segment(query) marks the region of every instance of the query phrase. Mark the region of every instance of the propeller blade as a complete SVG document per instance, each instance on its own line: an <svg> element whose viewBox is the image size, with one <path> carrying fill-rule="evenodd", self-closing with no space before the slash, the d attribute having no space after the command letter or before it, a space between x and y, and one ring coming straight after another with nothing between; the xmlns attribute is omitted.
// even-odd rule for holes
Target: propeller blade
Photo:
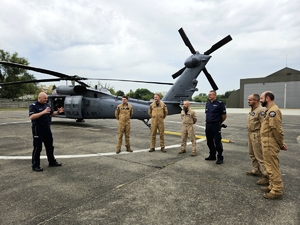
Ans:
<svg viewBox="0 0 300 225"><path fill-rule="evenodd" d="M88 85L81 81L78 80L86 80L86 78L80 77L76 75L75 76L71 76L61 73L53 71L40 68L33 67L21 64L13 63L4 61L0 61L0 65L1 64L14 67L20 68L28 70L31 70L37 72L52 75L61 78L65 80L74 80L80 84L84 86L89 87Z"/></svg>
<svg viewBox="0 0 300 225"><path fill-rule="evenodd" d="M214 90L218 90L218 87L214 81L212 77L208 72L206 68L204 67L202 71L203 71L207 78L213 89Z"/></svg>
<svg viewBox="0 0 300 225"><path fill-rule="evenodd" d="M205 55L209 55L213 52L218 49L232 40L232 37L229 35L227 36L215 44L209 49L203 54Z"/></svg>
<svg viewBox="0 0 300 225"><path fill-rule="evenodd" d="M173 83L159 82L144 81L136 80L132 80L120 79L116 79L102 78L104 79L99 78L95 79L97 78L86 78L89 80L102 80L117 81L130 82L145 83L154 84L169 85L173 85Z"/></svg>
<svg viewBox="0 0 300 225"><path fill-rule="evenodd" d="M184 67L172 75L173 79L174 79L181 75L186 68L187 67Z"/></svg>
<svg viewBox="0 0 300 225"><path fill-rule="evenodd" d="M196 52L189 40L183 29L184 28L181 28L178 30L185 44L190 50L192 54L196 54Z"/></svg>
<svg viewBox="0 0 300 225"><path fill-rule="evenodd" d="M34 80L18 81L14 81L10 82L0 83L0 86L10 85L19 84L34 83L44 82L48 82L59 81L63 79L57 78L55 79L48 79Z"/></svg>

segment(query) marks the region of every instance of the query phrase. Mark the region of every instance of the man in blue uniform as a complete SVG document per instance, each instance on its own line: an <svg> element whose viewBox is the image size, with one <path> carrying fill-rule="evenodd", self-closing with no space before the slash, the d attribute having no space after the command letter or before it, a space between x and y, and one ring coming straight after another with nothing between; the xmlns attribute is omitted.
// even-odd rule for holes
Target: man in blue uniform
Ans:
<svg viewBox="0 0 300 225"><path fill-rule="evenodd" d="M60 165L62 164L57 162L54 156L54 152L53 139L51 130L50 125L52 116L55 116L65 111L63 107L57 109L57 111L53 111L48 103L48 97L46 93L42 92L38 95L38 100L29 106L29 118L31 119L32 123L33 144L34 148L32 154L32 170L38 172L44 171L40 166L40 155L42 148L42 143L44 143L49 164L49 168L50 167L62 166Z"/></svg>
<svg viewBox="0 0 300 225"><path fill-rule="evenodd" d="M211 90L208 95L208 102L206 103L206 107L205 111L206 115L206 128L205 130L208 148L209 148L209 156L204 160L216 160L216 153L218 153L217 155L217 159L216 164L222 164L223 162L223 157L222 153L223 151L223 147L221 141L222 137L221 136L221 125L225 120L227 116L225 106L221 101L217 100L216 95L217 95L216 91L212 90Z"/></svg>

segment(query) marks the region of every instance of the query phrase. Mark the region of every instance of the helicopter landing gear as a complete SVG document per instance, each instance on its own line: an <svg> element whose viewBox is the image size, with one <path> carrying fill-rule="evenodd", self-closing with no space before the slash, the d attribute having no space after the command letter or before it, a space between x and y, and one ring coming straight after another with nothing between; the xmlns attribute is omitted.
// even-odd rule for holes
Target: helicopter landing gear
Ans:
<svg viewBox="0 0 300 225"><path fill-rule="evenodd" d="M149 124L149 119L144 119L143 121L146 126L150 129L151 129L151 124Z"/></svg>
<svg viewBox="0 0 300 225"><path fill-rule="evenodd" d="M76 119L76 122L85 122L85 120L83 119Z"/></svg>

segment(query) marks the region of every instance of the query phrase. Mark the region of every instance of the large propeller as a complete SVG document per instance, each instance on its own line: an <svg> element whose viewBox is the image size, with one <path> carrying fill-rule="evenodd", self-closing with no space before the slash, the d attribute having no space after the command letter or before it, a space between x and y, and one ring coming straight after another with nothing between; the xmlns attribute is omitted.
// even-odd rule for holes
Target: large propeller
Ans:
<svg viewBox="0 0 300 225"><path fill-rule="evenodd" d="M13 63L4 61L0 61L0 64L30 70L59 77L60 78L52 79L43 79L37 80L17 81L1 83L0 84L2 86L6 85L21 84L28 83L47 82L51 82L64 80L68 80L75 81L82 85L83 86L88 87L90 86L85 83L80 80L106 80L115 81L132 82L145 83L154 84L169 85L173 85L173 83L159 82L144 81L138 80L115 79L105 78L86 78L75 75L72 76L57 72L40 68L33 67L21 64Z"/></svg>
<svg viewBox="0 0 300 225"><path fill-rule="evenodd" d="M230 35L227 36L212 46L211 48L204 52L204 55L208 55L210 54L224 45L231 41L232 39ZM197 53L193 47L191 43L185 33L182 27L178 31L180 34L185 44L190 50L193 55ZM218 90L218 88L212 77L208 72L206 68L204 66L203 70L202 70L214 90ZM187 67L184 67L172 75L173 79L174 79L181 75L186 68Z"/></svg>
<svg viewBox="0 0 300 225"><path fill-rule="evenodd" d="M35 83L41 81L47 82L65 80L74 80L83 86L88 87L90 86L79 80L87 80L86 78L80 77L76 75L75 76L71 76L61 73L53 71L40 68L38 68L21 64L13 63L4 61L0 61L0 64L24 69L46 74L52 75L60 78L58 79L53 79L55 80L49 79L42 80L26 81L17 81L16 83L12 82L10 82L10 84L14 84L31 83ZM5 85L9 83L7 83L0 83L0 85Z"/></svg>

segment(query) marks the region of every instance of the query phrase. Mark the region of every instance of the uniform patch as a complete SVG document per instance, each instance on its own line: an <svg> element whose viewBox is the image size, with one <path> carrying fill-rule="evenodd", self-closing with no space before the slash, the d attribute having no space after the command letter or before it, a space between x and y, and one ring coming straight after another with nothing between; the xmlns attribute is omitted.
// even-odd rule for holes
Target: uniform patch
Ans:
<svg viewBox="0 0 300 225"><path fill-rule="evenodd" d="M252 111L251 116L254 116L255 114L255 112L253 112Z"/></svg>
<svg viewBox="0 0 300 225"><path fill-rule="evenodd" d="M263 111L259 114L261 114L261 116L265 116L265 112Z"/></svg>
<svg viewBox="0 0 300 225"><path fill-rule="evenodd" d="M269 113L270 117L275 117L276 115L277 114L273 111L272 111Z"/></svg>

